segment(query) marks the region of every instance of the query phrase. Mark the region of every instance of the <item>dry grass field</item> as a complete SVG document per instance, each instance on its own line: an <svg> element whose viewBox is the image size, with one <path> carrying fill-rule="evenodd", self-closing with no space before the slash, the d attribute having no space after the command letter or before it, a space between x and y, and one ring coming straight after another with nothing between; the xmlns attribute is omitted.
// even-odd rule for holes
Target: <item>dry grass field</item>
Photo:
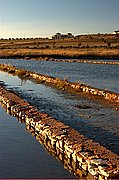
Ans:
<svg viewBox="0 0 119 180"><path fill-rule="evenodd" d="M119 59L119 36L111 34L95 34L93 35L83 35L77 36L73 39L54 39L56 40L46 38L44 39L38 38L16 39L11 38L7 39L1 39L0 42L0 57L36 57L41 56L54 57L61 58L59 57L76 58L104 58Z"/></svg>

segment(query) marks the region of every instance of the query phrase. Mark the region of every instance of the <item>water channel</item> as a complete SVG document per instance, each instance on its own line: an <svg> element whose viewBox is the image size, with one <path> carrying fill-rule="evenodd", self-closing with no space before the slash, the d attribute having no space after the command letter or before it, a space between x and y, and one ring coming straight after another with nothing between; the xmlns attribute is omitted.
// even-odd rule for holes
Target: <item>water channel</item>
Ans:
<svg viewBox="0 0 119 180"><path fill-rule="evenodd" d="M108 90L119 93L119 69L119 65L97 64L78 63L74 62L75 63L65 62L43 61L41 59L40 61L36 60L28 60L10 59L0 59L0 63L4 63L13 65L17 67L18 68L24 68L28 70L37 72L38 73L45 74L50 76L57 77L64 79L64 78L68 79L68 81L83 83L95 87L103 89Z"/></svg>
<svg viewBox="0 0 119 180"><path fill-rule="evenodd" d="M82 96L71 94L67 94L67 93L43 84L36 84L30 80L24 81L19 78L0 71L0 84L5 83L7 89L13 90L18 93L21 97L29 102L35 106L41 111L49 114L53 117L60 121L62 121L66 124L69 125L83 134L87 137L90 138L104 146L108 149L112 150L114 153L119 154L119 111L116 111L114 107L99 102L93 99ZM5 111L0 107L0 142L2 142L0 145L0 178L74 178L74 176L64 169L62 165L54 158L45 152L44 148L27 132L25 130L25 125L20 123L16 121L14 117L7 115ZM12 60L6 60L0 60L0 63L4 63L14 65L19 68L23 68L37 72L63 78L67 76L69 70L68 80L75 81L82 77L83 82L85 82L86 78L87 71L89 71L88 67L86 72L84 76L81 76L81 72L84 73L86 66L91 66L96 70L92 71L92 78L88 76L89 84L92 80L94 87L94 80L101 88L104 84L101 86L101 77L99 76L100 81L96 81L98 75L94 73L97 71L92 64L86 64L86 65L78 63L80 67L74 67L77 69L75 74L73 69L74 64L70 63L68 68L66 62L61 74L61 69L64 64L54 62L38 61L34 61ZM118 79L114 77L117 76L119 72L118 67L114 65L111 71L114 72L115 71L114 76L109 75L109 79L112 79L113 83L112 88L110 83L107 82L106 86L110 87L117 92L119 88ZM98 69L100 65L95 65ZM110 69L112 65L109 65L109 69ZM99 71L105 71L102 69ZM104 66L107 68L108 65ZM104 74L104 79L106 81ZM90 72L87 73L90 75ZM113 68L117 68L115 70ZM106 74L106 72L102 73Z"/></svg>
<svg viewBox="0 0 119 180"><path fill-rule="evenodd" d="M42 145L29 133L25 130L26 128L24 123L20 124L16 119L16 118L11 116L5 113L7 112L0 106L0 178L11 178L9 179L18 178L49 178L55 178L74 179L75 177L74 175L67 170L65 170L62 164L51 155L47 153Z"/></svg>
<svg viewBox="0 0 119 180"><path fill-rule="evenodd" d="M49 114L53 117L60 121L61 121L77 130L81 133L97 142L98 142L103 145L107 148L118 154L119 154L119 140L118 142L119 136L119 111L116 110L115 107L110 106L106 104L98 102L97 100L89 98L86 97L67 93L51 87L41 84L36 84L30 80L24 81L19 78L15 76L13 76L3 72L0 72L0 76L2 81L4 81L7 86L6 87L15 91L24 99L31 103L31 104L35 106L41 111Z"/></svg>

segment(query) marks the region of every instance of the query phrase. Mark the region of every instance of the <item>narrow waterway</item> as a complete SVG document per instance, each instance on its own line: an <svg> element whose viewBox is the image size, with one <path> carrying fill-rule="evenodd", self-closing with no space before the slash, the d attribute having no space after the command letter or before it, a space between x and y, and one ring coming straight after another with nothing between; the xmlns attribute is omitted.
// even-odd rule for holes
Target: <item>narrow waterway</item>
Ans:
<svg viewBox="0 0 119 180"><path fill-rule="evenodd" d="M4 63L13 65L17 67L18 68L24 68L30 71L33 71L38 73L45 74L50 76L57 77L64 79L65 78L69 81L83 83L87 85L91 85L93 87L102 88L100 89L108 90L119 93L119 65L111 65L105 64L107 65L101 64L93 64L79 63L73 62L75 63L65 62L60 62L37 60L29 60L9 59L0 59L0 63Z"/></svg>
<svg viewBox="0 0 119 180"><path fill-rule="evenodd" d="M107 104L102 104L97 101L96 100L84 97L66 93L58 90L49 86L48 86L41 84L36 84L29 80L25 81L22 80L17 77L8 74L3 72L0 72L1 82L2 80L6 84L8 89L12 89L22 96L21 97L29 102L35 106L41 111L49 114L53 117L60 121L61 121L77 130L81 133L85 135L86 137L90 138L104 146L108 149L112 150L114 153L119 154L119 140L118 142L119 136L119 111L115 110L115 108L105 105Z"/></svg>
<svg viewBox="0 0 119 180"><path fill-rule="evenodd" d="M25 130L26 128L24 123L21 124L21 123L17 121L15 117L13 117L6 113L6 112L0 105L0 179L7 178L11 179L16 178L54 178L54 179L58 178L71 179L75 178L75 176L67 170L64 169L63 165L60 161L56 160L53 156L47 153L44 148L29 132Z"/></svg>

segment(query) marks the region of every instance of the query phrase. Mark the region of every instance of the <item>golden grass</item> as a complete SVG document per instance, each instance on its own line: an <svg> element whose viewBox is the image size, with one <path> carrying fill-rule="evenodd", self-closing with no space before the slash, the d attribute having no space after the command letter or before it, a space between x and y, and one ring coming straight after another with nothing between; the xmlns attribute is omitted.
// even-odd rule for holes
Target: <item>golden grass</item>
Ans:
<svg viewBox="0 0 119 180"><path fill-rule="evenodd" d="M72 57L89 56L101 56L99 57L108 56L106 57L111 56L115 56L119 57L119 49L107 49L103 48L99 49L90 48L86 49L88 48L84 48L82 49L1 49L0 52L0 57L4 57L11 56L11 57L18 56L22 57L31 56L57 56L70 57L74 58Z"/></svg>

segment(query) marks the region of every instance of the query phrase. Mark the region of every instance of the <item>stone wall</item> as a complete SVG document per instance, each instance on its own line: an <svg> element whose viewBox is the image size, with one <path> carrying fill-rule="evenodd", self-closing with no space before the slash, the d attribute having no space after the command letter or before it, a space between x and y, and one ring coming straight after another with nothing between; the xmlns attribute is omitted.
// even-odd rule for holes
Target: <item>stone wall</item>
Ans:
<svg viewBox="0 0 119 180"><path fill-rule="evenodd" d="M50 57L46 57L48 56L44 57L39 57L35 58L25 57L24 60L31 60L29 59L36 60L41 60L48 61L63 62L68 62L73 63L71 62L81 63L94 64L98 64L107 65L105 64L112 65L119 65L119 61L105 61L101 60L103 61L95 60L91 60L87 59L89 60L81 59L57 59Z"/></svg>
<svg viewBox="0 0 119 180"><path fill-rule="evenodd" d="M60 89L69 91L70 92L77 92L77 93L81 92L85 93L89 95L92 95L101 99L101 98L115 103L119 103L119 93L116 93L109 91L96 88L82 84L72 82L66 81L68 80L63 80L59 78L55 78L50 76L45 75L36 73L34 72L28 71L24 69L17 69L16 67L4 64L0 64L0 70L1 70L5 71L14 75L16 75L22 78L29 79L34 79L40 83L44 83L52 85ZM118 108L117 109L118 111Z"/></svg>
<svg viewBox="0 0 119 180"><path fill-rule="evenodd" d="M34 72L28 71L24 69L17 69L16 67L4 64L0 64L0 70L1 70L5 71L14 75L16 75L22 78L29 79L29 78L34 79L39 82L42 83L46 83L54 86L60 89L69 91L70 92L77 92L77 93L81 92L85 93L89 95L92 95L101 99L101 98L115 103L119 103L119 93L116 93L109 91L96 88L82 84L72 82L66 81L68 80L63 80L59 78L55 78L50 76L45 75L36 73ZM117 109L118 111L118 108Z"/></svg>
<svg viewBox="0 0 119 180"><path fill-rule="evenodd" d="M119 103L119 95L118 93L110 92L112 91L107 91L100 89L89 86L87 86L83 84L76 83L65 81L67 80L62 80L60 79L47 76L34 73L30 73L30 77L35 78L33 79L38 79L43 82L44 81L45 83L49 83L56 86L57 87L63 90L66 90L76 92L83 92L88 94L91 95L97 96L106 100L110 100L108 101Z"/></svg>
<svg viewBox="0 0 119 180"><path fill-rule="evenodd" d="M18 96L12 92L11 92L0 86L0 102L6 109L9 113L21 120L25 122L26 124L27 129L33 129L33 132L35 132L37 139L41 139L43 141L42 142L46 143L48 147L52 151L56 150L57 154L59 153L61 160L63 155L64 157L65 155L65 160L68 164L72 164L73 168L74 174L80 174L81 169L84 170L87 175L90 175L98 179L106 179L119 178L119 156L106 149L105 147L100 145L100 144L95 142L90 139L88 139L70 127L60 122L46 114L39 112L38 109L32 106L27 102L23 100Z"/></svg>

